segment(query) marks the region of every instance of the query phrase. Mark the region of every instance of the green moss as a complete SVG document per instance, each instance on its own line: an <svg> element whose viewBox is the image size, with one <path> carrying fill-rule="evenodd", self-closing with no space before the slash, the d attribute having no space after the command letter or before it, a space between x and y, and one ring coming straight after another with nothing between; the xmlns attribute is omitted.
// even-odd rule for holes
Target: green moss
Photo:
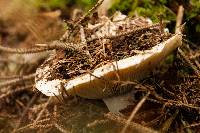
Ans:
<svg viewBox="0 0 200 133"><path fill-rule="evenodd" d="M197 24L195 28L197 33L198 31L200 34L200 24Z"/></svg>
<svg viewBox="0 0 200 133"><path fill-rule="evenodd" d="M83 8L85 9L83 10L88 10L98 1L96 0L76 0L76 4Z"/></svg>
<svg viewBox="0 0 200 133"><path fill-rule="evenodd" d="M125 14L129 14L127 15L132 16L138 15L140 16L149 17L153 22L157 22L159 21L159 17L158 16L162 15L163 19L166 20L175 22L176 14L172 10L167 7L171 2L171 0L122 0L115 0L115 2L110 10L110 14L114 14L113 13L118 10ZM50 10L58 8L67 10L67 7L71 6L75 6L81 8L86 11L90 9L97 1L98 0L34 0L36 6L40 8L44 8ZM192 19L197 17L200 13L200 1L198 0L187 0L187 1L183 3L187 4L187 8L185 8L185 17L186 21L188 21ZM194 25L196 32L200 32L200 28L199 24L195 24L197 25ZM175 3L180 4L182 3L175 2Z"/></svg>
<svg viewBox="0 0 200 133"><path fill-rule="evenodd" d="M189 1L190 7L191 8L186 9L185 13L186 19L186 21L192 21L193 23L194 28L195 26L195 31L199 33L200 33L200 25L199 21L200 22L199 18L200 12L200 1L198 0L191 0ZM190 28L192 27L187 27Z"/></svg>
<svg viewBox="0 0 200 133"><path fill-rule="evenodd" d="M80 7L84 10L88 10L98 1L96 0L35 0L34 2L36 6L36 7L40 8L44 8L50 10L58 8L61 9L65 9L70 5L72 5Z"/></svg>
<svg viewBox="0 0 200 133"><path fill-rule="evenodd" d="M69 0L35 0L35 5L39 8L41 8L50 9L48 10L57 8L64 9L69 2Z"/></svg>
<svg viewBox="0 0 200 133"><path fill-rule="evenodd" d="M191 7L190 10L186 10L186 15L187 19L190 19L195 17L199 15L200 13L200 1L196 0L190 0Z"/></svg>
<svg viewBox="0 0 200 133"><path fill-rule="evenodd" d="M167 64L172 64L174 62L175 56L176 55L172 54L168 56L167 56L166 60L165 60Z"/></svg>
<svg viewBox="0 0 200 133"><path fill-rule="evenodd" d="M127 1L121 0L117 0L116 2L111 9L112 14L113 13L117 10L123 11L122 12L131 16L138 14L138 15L151 18L153 22L158 22L159 20L158 16L162 14L163 18L163 19L168 20L175 20L176 16L173 12L164 5L165 4L167 3L167 0L161 0L157 1L153 0L145 0L141 1L137 0L125 0Z"/></svg>
<svg viewBox="0 0 200 133"><path fill-rule="evenodd" d="M125 0L127 1L121 0L116 0L112 7L110 11L113 13L114 12L118 10L122 12L127 12L131 11L131 6L134 2L131 0Z"/></svg>

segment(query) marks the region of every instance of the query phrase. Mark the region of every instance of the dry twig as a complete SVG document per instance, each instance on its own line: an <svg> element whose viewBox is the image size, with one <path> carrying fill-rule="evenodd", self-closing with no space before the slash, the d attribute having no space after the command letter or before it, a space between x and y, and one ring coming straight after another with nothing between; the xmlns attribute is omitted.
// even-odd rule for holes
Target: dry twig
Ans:
<svg viewBox="0 0 200 133"><path fill-rule="evenodd" d="M34 103L37 97L37 95L35 94L30 101L24 110L21 116L21 117L17 123L13 131L14 132L16 132L22 121L29 110L30 106Z"/></svg>
<svg viewBox="0 0 200 133"><path fill-rule="evenodd" d="M180 49L178 49L178 52L180 56L184 59L193 70L197 76L200 76L200 71L195 67L197 66L193 65L193 63L188 59L190 58L186 57L185 53Z"/></svg>
<svg viewBox="0 0 200 133"><path fill-rule="evenodd" d="M139 124L132 122L130 122L128 127L132 132L137 133L157 133L157 131L151 129L143 126ZM119 116L112 113L108 113L104 115L104 116L114 122L117 122L115 123L122 125L120 126L124 126L128 124L126 119L123 118Z"/></svg>
<svg viewBox="0 0 200 133"><path fill-rule="evenodd" d="M40 48L35 47L37 48L32 48L28 49L20 48L14 49L16 48L3 47L1 44L0 46L0 51L2 51L7 53L18 54L22 54L37 53L46 51L50 50L46 47Z"/></svg>
<svg viewBox="0 0 200 133"><path fill-rule="evenodd" d="M15 93L23 91L29 89L33 87L33 85L27 85L29 86L22 87L12 90L8 90L5 94L1 94L0 97L0 99L3 99L10 96L15 94Z"/></svg>
<svg viewBox="0 0 200 133"><path fill-rule="evenodd" d="M37 121L41 118L45 110L49 104L52 98L53 97L50 97L43 107L43 108L38 115L33 124L35 124L36 126Z"/></svg>
<svg viewBox="0 0 200 133"><path fill-rule="evenodd" d="M0 82L0 88L11 85L18 84L18 83L23 82L27 80L31 80L35 78L35 74L36 73L24 76L20 76L15 79L9 80L8 81Z"/></svg>
<svg viewBox="0 0 200 133"><path fill-rule="evenodd" d="M66 130L62 127L56 123L53 125L62 133L67 133L70 132Z"/></svg>
<svg viewBox="0 0 200 133"><path fill-rule="evenodd" d="M29 128L34 128L35 124L34 123L30 123L32 124L29 124L23 127L16 129L15 132L18 132L23 131ZM37 121L36 125L43 125L48 123L49 121L50 123L50 118L48 118L41 120ZM53 126L53 125L52 124L52 126Z"/></svg>
<svg viewBox="0 0 200 133"><path fill-rule="evenodd" d="M0 80L7 80L20 78L20 76L18 75L12 75L10 76L0 76Z"/></svg>
<svg viewBox="0 0 200 133"><path fill-rule="evenodd" d="M74 26L75 27L77 27L80 23L84 21L86 17L99 7L103 2L105 0L99 0L86 14L79 19L80 20L76 22Z"/></svg>
<svg viewBox="0 0 200 133"><path fill-rule="evenodd" d="M127 123L122 130L121 133L126 133L126 131L130 123L135 115L141 107L146 100L150 93L149 91L146 95L147 96L144 96L136 106L129 117L126 123Z"/></svg>
<svg viewBox="0 0 200 133"><path fill-rule="evenodd" d="M180 6L179 7L177 16L176 21L175 33L177 33L181 32L181 26L180 28L181 25L184 13L184 9L182 5Z"/></svg>
<svg viewBox="0 0 200 133"><path fill-rule="evenodd" d="M168 119L164 122L162 128L161 126L160 132L165 133L167 132L171 125L174 120L178 114L179 112L179 110L175 110L177 111Z"/></svg>
<svg viewBox="0 0 200 133"><path fill-rule="evenodd" d="M193 123L195 124L191 124L184 127L184 128L188 128L200 126L200 123Z"/></svg>

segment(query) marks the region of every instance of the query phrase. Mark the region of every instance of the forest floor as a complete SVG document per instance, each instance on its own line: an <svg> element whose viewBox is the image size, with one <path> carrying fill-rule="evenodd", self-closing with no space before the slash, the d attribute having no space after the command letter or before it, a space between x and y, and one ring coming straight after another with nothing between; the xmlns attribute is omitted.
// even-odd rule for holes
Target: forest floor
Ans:
<svg viewBox="0 0 200 133"><path fill-rule="evenodd" d="M160 64L148 77L138 82L144 89L137 92L135 101L135 105L122 112L125 115L117 115L109 112L102 100L91 100L78 97L67 97L58 103L51 103L51 99L35 89L34 81L35 71L49 55L48 52L33 54L12 54L0 50L0 133L13 132L70 132L74 133L81 132L121 132L123 128L127 125L127 121L132 111L140 101L144 98L146 93L150 91L150 94L129 124L126 132L200 132L200 79L200 48L198 44L188 40L187 36L183 36L183 44L180 48L176 50L163 61ZM5 47L29 49L34 47L37 44L41 44L53 41L59 39L65 33L66 23L61 20L68 18L72 13L65 14L59 10L49 11L38 10L33 6L26 3L8 3L7 0L2 0L0 3L0 45Z"/></svg>

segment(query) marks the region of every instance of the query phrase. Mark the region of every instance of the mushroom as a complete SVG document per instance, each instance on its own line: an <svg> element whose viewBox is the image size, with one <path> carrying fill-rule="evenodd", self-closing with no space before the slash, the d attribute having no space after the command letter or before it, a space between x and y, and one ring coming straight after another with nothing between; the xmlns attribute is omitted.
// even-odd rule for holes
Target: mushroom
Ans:
<svg viewBox="0 0 200 133"><path fill-rule="evenodd" d="M54 79L50 70L51 69L55 69L54 64L58 62L55 58L56 57L56 53L48 59L37 69L35 83L36 81L36 88L44 94L48 96L56 96L61 95L61 91L64 87L68 95L77 95L84 98L91 99L103 99L106 104L111 112L118 112L129 104L128 97L130 94L129 89L134 86L124 86L116 87L115 82L111 82L118 80L118 78L122 81L131 81L140 80L147 76L152 70L174 50L182 44L182 35L180 32L173 35L168 39L154 46L147 50L136 52L137 54L132 56L115 61L109 62L106 64L96 68L89 73L84 73L77 76L69 79L61 78ZM140 24L138 18L134 20L130 18L122 16L122 14L118 13L113 20L119 20L117 21L112 21L108 18L102 17L102 21L95 25L101 25L100 28L94 25L88 24L88 29L96 28L95 33L91 35L91 39L99 38L105 45L109 41L103 37L108 36L116 36L119 26L123 26L126 27L132 24L136 25ZM146 21L142 17L142 21L150 25L150 20ZM123 18L121 20L116 18ZM124 36L125 38L128 36Z"/></svg>

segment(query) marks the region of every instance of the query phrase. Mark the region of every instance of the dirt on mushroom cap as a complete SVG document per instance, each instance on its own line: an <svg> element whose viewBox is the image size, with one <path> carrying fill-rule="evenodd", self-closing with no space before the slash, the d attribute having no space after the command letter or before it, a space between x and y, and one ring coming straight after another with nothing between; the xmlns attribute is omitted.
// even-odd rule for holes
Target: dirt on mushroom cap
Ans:
<svg viewBox="0 0 200 133"><path fill-rule="evenodd" d="M152 27L142 29L141 27L151 26L144 21L143 24L144 26L131 25L128 30L125 26L123 27L120 25L117 27L118 29L116 36L126 32L135 31L125 36L120 36L115 38L109 39L95 39L87 43L88 50L92 58L93 59L89 59L88 56L83 54L76 51L57 51L56 55L50 60L46 60L41 67L48 65L50 68L49 72L52 74L47 77L47 80L60 79L72 79L77 76L78 76L87 72L87 70L91 71L108 63L109 62L118 61L122 59L136 55L138 53L135 51L141 51L150 49L154 46L170 38L172 34L164 32L164 33L160 31L159 25ZM94 30L89 30L85 27L86 40L88 40L92 37ZM134 30L140 28L140 30ZM74 42L78 40L76 39Z"/></svg>

